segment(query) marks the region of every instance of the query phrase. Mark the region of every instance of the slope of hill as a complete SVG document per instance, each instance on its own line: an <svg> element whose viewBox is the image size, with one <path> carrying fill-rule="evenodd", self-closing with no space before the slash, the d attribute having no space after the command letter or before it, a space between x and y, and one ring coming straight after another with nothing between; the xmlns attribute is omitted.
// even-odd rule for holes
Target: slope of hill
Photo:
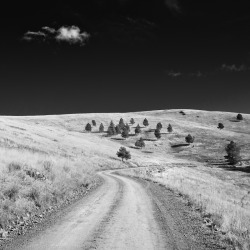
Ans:
<svg viewBox="0 0 250 250"><path fill-rule="evenodd" d="M57 115L47 116L13 117L0 117L0 212L1 216L0 223L3 232L10 228L10 221L27 217L39 211L45 210L54 204L59 204L79 188L87 188L95 183L95 172L104 169L114 169L118 168L144 166L144 169L122 171L124 173L158 181L170 188L187 195L216 225L222 229L235 245L244 246L249 246L250 215L249 211L250 205L250 159L249 155L250 143L250 115L243 113L244 121L237 122L235 113L201 111L197 110L182 110L186 115L181 114L179 110L160 110L130 113L96 114ZM98 133L99 123L104 123L105 131L112 119L116 125L122 117L127 124L133 116L135 123L131 128L130 137L125 140L121 140L121 135L107 137L105 133ZM244 161L236 167L228 166L224 159L226 143L233 140L241 146L241 155ZM131 153L132 159L124 164L116 157L116 153L120 146L125 146ZM154 135L154 129L159 121L163 126L161 132L163 136L157 141ZM98 123L91 133L84 132L85 124L94 120ZM146 147L138 150L134 145L136 140L141 137L145 138ZM185 137L189 134L195 136L194 147L185 145ZM134 136L134 128L139 123L142 128L142 133ZM148 118L149 126L144 128L142 124L144 118ZM217 129L218 122L223 122L225 128L221 130ZM170 123L173 128L173 133L168 133L167 128Z"/></svg>

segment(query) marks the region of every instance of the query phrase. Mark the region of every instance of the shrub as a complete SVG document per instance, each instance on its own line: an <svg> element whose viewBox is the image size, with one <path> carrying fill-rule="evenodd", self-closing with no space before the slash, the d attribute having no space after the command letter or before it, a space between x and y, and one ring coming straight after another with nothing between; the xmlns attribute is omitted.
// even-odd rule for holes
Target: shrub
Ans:
<svg viewBox="0 0 250 250"><path fill-rule="evenodd" d="M19 163L11 162L10 165L9 163L7 167L9 172L17 171L21 170L21 165Z"/></svg>
<svg viewBox="0 0 250 250"><path fill-rule="evenodd" d="M161 137L160 129L156 129L154 133L155 137L158 139L162 138Z"/></svg>
<svg viewBox="0 0 250 250"><path fill-rule="evenodd" d="M107 134L110 136L117 134L116 133L115 125L114 125L113 121L111 121L107 131Z"/></svg>
<svg viewBox="0 0 250 250"><path fill-rule="evenodd" d="M222 123L218 123L218 127L216 128L221 129L225 128L224 127L224 125Z"/></svg>
<svg viewBox="0 0 250 250"><path fill-rule="evenodd" d="M135 129L135 134L137 134L141 133L140 125L138 124Z"/></svg>
<svg viewBox="0 0 250 250"><path fill-rule="evenodd" d="M185 115L187 114L183 111L178 112L183 115Z"/></svg>
<svg viewBox="0 0 250 250"><path fill-rule="evenodd" d="M127 151L125 147L120 147L119 152L118 150L117 155L120 159L121 157L123 162L123 159L127 159L125 160L131 159L131 156L129 151Z"/></svg>
<svg viewBox="0 0 250 250"><path fill-rule="evenodd" d="M242 114L238 114L237 116L237 120L243 120L243 118Z"/></svg>
<svg viewBox="0 0 250 250"><path fill-rule="evenodd" d="M188 136L185 137L186 142L189 143L189 144L194 142L195 137L190 135L189 133Z"/></svg>
<svg viewBox="0 0 250 250"><path fill-rule="evenodd" d="M148 120L145 118L143 122L143 124L145 127L149 125Z"/></svg>
<svg viewBox="0 0 250 250"><path fill-rule="evenodd" d="M160 121L159 123L157 123L156 129L161 130L162 129L162 125Z"/></svg>
<svg viewBox="0 0 250 250"><path fill-rule="evenodd" d="M135 122L133 118L131 118L130 121L131 124L133 125Z"/></svg>
<svg viewBox="0 0 250 250"><path fill-rule="evenodd" d="M10 183L12 184L9 184L6 188L3 193L5 197L6 195L6 197L11 200L15 200L16 197L19 191L19 187L14 183Z"/></svg>
<svg viewBox="0 0 250 250"><path fill-rule="evenodd" d="M127 138L129 137L129 132L126 127L124 129L123 128L122 137L126 139Z"/></svg>
<svg viewBox="0 0 250 250"><path fill-rule="evenodd" d="M171 124L169 124L167 129L170 134L173 130Z"/></svg>
<svg viewBox="0 0 250 250"><path fill-rule="evenodd" d="M92 120L92 125L95 126L96 126L96 121L94 120Z"/></svg>
<svg viewBox="0 0 250 250"><path fill-rule="evenodd" d="M99 132L102 132L100 133L104 132L104 127L102 123L101 123L99 127Z"/></svg>
<svg viewBox="0 0 250 250"><path fill-rule="evenodd" d="M85 130L88 132L90 132L92 129L91 124L89 123L85 126Z"/></svg>
<svg viewBox="0 0 250 250"><path fill-rule="evenodd" d="M144 138L141 138L135 142L135 146L138 147L143 148L141 147L145 147L145 143L143 139Z"/></svg>
<svg viewBox="0 0 250 250"><path fill-rule="evenodd" d="M240 147L238 147L234 141L231 141L226 147L225 149L227 153L226 159L227 157L228 161L231 165L235 165L236 164L241 160L240 153Z"/></svg>

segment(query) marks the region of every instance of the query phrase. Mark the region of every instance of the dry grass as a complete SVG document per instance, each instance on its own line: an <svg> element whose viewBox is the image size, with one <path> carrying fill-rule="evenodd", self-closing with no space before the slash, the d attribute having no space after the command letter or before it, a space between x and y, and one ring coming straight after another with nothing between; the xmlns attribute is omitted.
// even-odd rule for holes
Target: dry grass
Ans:
<svg viewBox="0 0 250 250"><path fill-rule="evenodd" d="M250 172L249 168L250 130L250 115L243 114L244 120L240 122L235 122L236 113L196 111L192 110L184 110L186 116L180 115L179 110L159 111L118 114L89 114L31 117L0 117L0 210L2 221L7 221L11 216L35 209L40 206L54 201L53 196L62 201L72 190L94 180L95 172L101 169L118 168L127 166L116 158L116 153L121 145L129 148L132 158L127 165L131 167L143 166L164 169L161 173L148 171L144 169L130 170L125 173L153 179L169 187L189 196L189 198L216 222L239 249L249 249L250 215ZM132 136L125 140L116 140L122 136L118 135L112 139L98 132L99 123L103 122L105 130L112 119L116 125L121 117L127 122L133 117L136 123L142 125L143 119L147 118L150 125L146 128L142 128L142 135ZM225 146L231 139L242 146L242 156L245 160L242 165L235 168L229 166L224 162ZM46 181L36 180L24 174L26 168L33 168L44 174ZM162 136L161 140L156 140L152 131L158 122L163 123ZM85 124L93 119L98 123L92 133L84 133ZM146 138L146 147L141 150L134 148L134 142L141 137ZM188 133L195 137L194 146L182 146ZM169 134L166 129L170 122L173 127L173 133ZM226 127L222 130L217 129L219 121ZM135 131L132 127L130 135Z"/></svg>

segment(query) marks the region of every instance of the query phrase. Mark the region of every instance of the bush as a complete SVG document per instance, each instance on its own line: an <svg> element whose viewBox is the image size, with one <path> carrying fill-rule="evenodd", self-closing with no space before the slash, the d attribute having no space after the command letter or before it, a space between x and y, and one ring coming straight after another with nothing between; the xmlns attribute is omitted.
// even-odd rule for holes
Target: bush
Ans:
<svg viewBox="0 0 250 250"><path fill-rule="evenodd" d="M178 112L183 115L185 115L187 114L183 111Z"/></svg>
<svg viewBox="0 0 250 250"><path fill-rule="evenodd" d="M9 164L8 165L7 167L9 172L17 171L21 170L21 165L18 163L13 162Z"/></svg>
<svg viewBox="0 0 250 250"><path fill-rule="evenodd" d="M237 116L237 120L243 120L243 118L242 114L238 114Z"/></svg>
<svg viewBox="0 0 250 250"><path fill-rule="evenodd" d="M91 132L92 128L90 123L89 123L85 126L85 130L88 132Z"/></svg>
<svg viewBox="0 0 250 250"><path fill-rule="evenodd" d="M170 134L173 130L171 124L169 124L167 129Z"/></svg>
<svg viewBox="0 0 250 250"><path fill-rule="evenodd" d="M108 128L107 133L109 136L116 135L116 131L115 126L112 120Z"/></svg>
<svg viewBox="0 0 250 250"><path fill-rule="evenodd" d="M189 144L194 142L195 137L190 135L189 133L188 136L185 137L186 142L189 143Z"/></svg>
<svg viewBox="0 0 250 250"><path fill-rule="evenodd" d="M222 123L218 123L218 127L216 128L221 129L225 128L224 127L224 125Z"/></svg>
<svg viewBox="0 0 250 250"><path fill-rule="evenodd" d="M238 147L234 141L231 141L226 147L225 149L227 153L226 159L227 157L228 161L231 165L235 165L236 164L241 160L240 153L240 147Z"/></svg>
<svg viewBox="0 0 250 250"><path fill-rule="evenodd" d="M157 123L156 129L161 130L162 129L162 125L160 121L159 123Z"/></svg>
<svg viewBox="0 0 250 250"><path fill-rule="evenodd" d="M145 127L149 125L148 120L145 118L143 122L143 124Z"/></svg>
<svg viewBox="0 0 250 250"><path fill-rule="evenodd" d="M95 126L96 126L96 121L94 120L92 120L92 125Z"/></svg>
<svg viewBox="0 0 250 250"><path fill-rule="evenodd" d="M133 118L131 118L130 121L131 124L133 125L135 122Z"/></svg>
<svg viewBox="0 0 250 250"><path fill-rule="evenodd" d="M156 129L154 133L155 137L158 139L162 138L161 137L160 129Z"/></svg>
<svg viewBox="0 0 250 250"><path fill-rule="evenodd" d="M140 125L138 124L135 129L135 134L137 134L141 133Z"/></svg>
<svg viewBox="0 0 250 250"><path fill-rule="evenodd" d="M100 133L104 132L104 127L102 123L101 123L99 127L99 132L102 132Z"/></svg>
<svg viewBox="0 0 250 250"><path fill-rule="evenodd" d="M117 155L120 159L121 157L123 162L123 159L127 159L125 160L131 159L131 156L129 151L127 151L125 147L120 147L119 152L118 150Z"/></svg>
<svg viewBox="0 0 250 250"><path fill-rule="evenodd" d="M144 138L141 138L135 142L135 146L138 147L143 148L141 147L145 147L145 143L143 139Z"/></svg>
<svg viewBox="0 0 250 250"><path fill-rule="evenodd" d="M124 129L123 128L122 137L126 139L127 138L129 137L129 132L126 127Z"/></svg>

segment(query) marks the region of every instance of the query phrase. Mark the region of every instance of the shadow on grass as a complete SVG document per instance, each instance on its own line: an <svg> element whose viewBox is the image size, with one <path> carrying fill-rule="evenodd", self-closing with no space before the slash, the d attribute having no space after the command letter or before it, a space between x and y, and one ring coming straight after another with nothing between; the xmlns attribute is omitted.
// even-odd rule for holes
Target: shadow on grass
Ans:
<svg viewBox="0 0 250 250"><path fill-rule="evenodd" d="M240 167L231 166L227 164L222 165L224 166L221 165L219 168L225 169L225 170L234 172L235 171L243 172L246 173L250 173L250 166Z"/></svg>
<svg viewBox="0 0 250 250"><path fill-rule="evenodd" d="M129 146L129 148L137 149L141 149L141 148L134 146Z"/></svg>
<svg viewBox="0 0 250 250"><path fill-rule="evenodd" d="M228 121L233 122L240 122L240 120L235 119L231 119Z"/></svg>
<svg viewBox="0 0 250 250"><path fill-rule="evenodd" d="M152 154L154 152L150 151L142 151L143 153Z"/></svg>
<svg viewBox="0 0 250 250"><path fill-rule="evenodd" d="M171 145L172 148L182 147L185 146L189 146L191 144L185 143L186 144L182 143L184 144L179 144Z"/></svg>
<svg viewBox="0 0 250 250"><path fill-rule="evenodd" d="M136 134L129 134L130 137L136 136Z"/></svg>
<svg viewBox="0 0 250 250"><path fill-rule="evenodd" d="M121 140L125 140L125 138L112 138L110 139L120 141Z"/></svg>
<svg viewBox="0 0 250 250"><path fill-rule="evenodd" d="M142 140L146 141L157 141L157 139L151 139L150 139L147 138Z"/></svg>

